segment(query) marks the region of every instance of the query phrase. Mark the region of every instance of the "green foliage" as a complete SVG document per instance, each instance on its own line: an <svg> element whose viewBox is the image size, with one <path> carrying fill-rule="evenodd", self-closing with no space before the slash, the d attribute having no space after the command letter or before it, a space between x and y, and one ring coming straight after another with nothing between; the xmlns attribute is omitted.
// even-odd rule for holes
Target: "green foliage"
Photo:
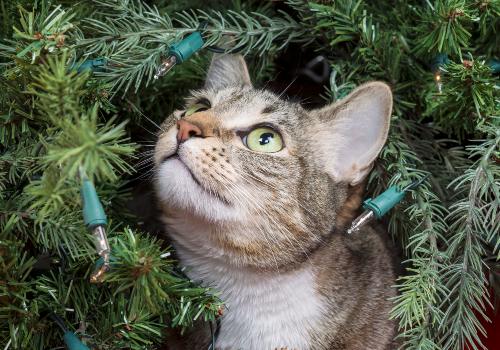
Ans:
<svg viewBox="0 0 500 350"><path fill-rule="evenodd" d="M36 76L30 90L37 97L36 106L42 117L46 117L53 127L50 131L51 143L47 148L47 153L43 160L46 167L54 166L62 169L61 173L68 179L75 179L81 168L85 169L87 176L101 180L108 180L112 181L117 179L115 171L123 173L131 171L130 167L121 157L132 154L134 150L134 145L126 142L124 126L126 121L115 126L112 118L102 126L98 124L98 110L97 105L82 113L81 108L81 98L85 91L86 75L79 75L74 71L68 71L66 64L66 55L62 55L59 59L48 58L48 65L42 67Z"/></svg>
<svg viewBox="0 0 500 350"><path fill-rule="evenodd" d="M41 60L44 53L49 52L53 53L62 49L66 44L66 36L73 34L74 27L70 20L75 16L69 11L63 10L61 6L53 7L47 2L35 2L32 11L19 7L19 24L13 24L13 40L8 37L5 44L0 45L0 57L8 60L5 64L9 66L13 66L15 61L19 64L35 63ZM20 67L15 71L20 73Z"/></svg>
<svg viewBox="0 0 500 350"><path fill-rule="evenodd" d="M461 349L468 343L482 345L478 339L478 332L485 333L484 328L476 323L477 318L472 311L475 310L487 318L484 314L489 304L483 297L488 294L488 283L484 274L485 264L482 259L488 250L490 254L495 254L497 259L500 258L498 240L499 227L498 214L500 207L500 185L498 181L500 173L500 168L496 162L500 141L500 130L498 124L485 126L481 129L488 138L479 144L467 147L469 157L478 160L450 185L464 193L464 197L450 206L451 235L446 253L450 258L450 264L444 274L450 294L446 304L445 320L446 328L446 341L444 345L448 348Z"/></svg>
<svg viewBox="0 0 500 350"><path fill-rule="evenodd" d="M447 90L445 94L431 93L428 98L428 103L427 110L424 116L432 116L438 126L451 135L456 135L461 138L467 135L474 135L477 129L481 129L482 125L486 122L490 123L492 117L496 111L495 100L495 93L498 88L491 80L491 68L483 61L474 60L472 61L464 60L462 64L450 63L441 69L445 73L446 87Z"/></svg>
<svg viewBox="0 0 500 350"><path fill-rule="evenodd" d="M202 22L206 22L206 26L203 30L207 46L220 42L223 36L229 36L233 39L226 43L233 50L241 50L245 53L252 51L264 52L270 50L279 39L280 44L277 49L283 48L289 42L306 42L305 33L300 24L284 13L282 17L271 18L260 13L248 14L244 12L229 11L224 15L218 11L184 11L171 18L167 13L160 14L157 8L138 1L96 1L96 6L103 19L86 19L85 30L91 32L92 36L78 41L76 47L84 52L86 56L105 56L111 63L106 71L100 75L111 84L111 92L121 89L126 92L132 86L136 92L143 82L146 86L151 82L162 57L167 54L168 47L188 34L199 29ZM180 28L173 27L175 22ZM109 40L113 40L113 44L109 45Z"/></svg>
<svg viewBox="0 0 500 350"><path fill-rule="evenodd" d="M131 216L124 211L122 202L128 199L128 191L122 188L133 171L132 162L138 145L131 141L126 118L114 114L118 109L109 102L110 89L106 82L87 73L78 73L71 68L77 60L77 47L72 43L81 38L81 32L72 22L81 12L41 1L26 9L22 8L11 39L2 42L0 56L2 60L0 106L0 186L1 190L0 211L0 342L13 349L43 349L62 346L62 334L48 315L56 313L91 346L109 349L139 349L152 348L162 340L167 325L187 327L196 319L214 320L221 304L209 289L199 287L173 270L173 260L160 259L163 243L148 236L141 236L127 228L121 235L113 232L124 227ZM98 286L89 283L89 275L94 266L96 256L93 239L83 224L79 188L82 174L95 181L107 212L117 223L110 232L114 238L115 270L109 275L110 281ZM151 269L143 262L152 263Z"/></svg>
<svg viewBox="0 0 500 350"><path fill-rule="evenodd" d="M479 333L485 332L476 316L489 310L485 260L498 259L498 172L500 168L498 162L498 83L483 58L449 64L441 68L443 91L439 93L430 70L431 58L439 51L461 58L463 51L493 52L487 47L497 40L492 32L487 37L485 29L498 21L491 14L497 9L495 4L487 2L478 8L463 1L445 1L407 6L405 2L397 2L386 8L381 4L371 7L372 14L367 13L370 4L345 0L329 4L289 1L310 22L316 21L317 36L327 41L334 52L330 56L333 62L329 93L331 100L340 99L361 82L371 79L382 79L391 82L395 98L394 117L388 141L369 179L371 193L378 194L392 184L405 184L428 175L428 179L391 213L388 224L389 230L405 251L407 270L398 282L400 294L395 298L392 317L399 320L400 338L405 349L462 349L468 346L480 349ZM479 146L467 146L467 139L474 135L488 138ZM482 44L472 50L470 41L477 37Z"/></svg>
<svg viewBox="0 0 500 350"><path fill-rule="evenodd" d="M334 6L312 3L310 5L310 11L314 13L315 21L316 19L315 28L318 30L324 30L331 31L328 35L332 38L329 43L330 46L334 46L340 43L351 43L359 40L359 34L365 14L361 8L363 2L359 0L355 1L348 0L346 1L340 1L333 5Z"/></svg>
<svg viewBox="0 0 500 350"><path fill-rule="evenodd" d="M389 138L369 178L368 195L376 195L395 183L403 186L417 180L423 183L387 216L388 230L403 249L405 273L399 278L392 316L399 321L399 338L404 349L481 349L480 334L485 333L477 317L489 311L488 289L500 290L493 272L487 280L484 270L498 271L500 255L499 219L499 81L485 62L499 55L500 2L492 0L472 2L457 0L371 2L363 0L318 1L290 0L283 3L233 1L231 5L213 1L169 1L109 0L75 4L67 0L11 1L0 0L0 321L0 342L7 349L41 349L62 347L62 334L49 315L55 312L86 344L97 349L153 349L162 343L165 327L189 327L197 320L214 321L223 307L215 292L189 281L176 267L164 242L137 230L133 216L125 209L137 177L150 176L151 150L144 144L146 158L135 164L140 141L151 139L166 116L181 105L186 92L201 85L210 57L202 50L158 81L151 78L171 44L200 28L207 43L247 54L252 75L258 81L274 78L281 63L273 61L290 46L323 55L331 62L332 73L326 95L331 102L341 99L359 84L376 78L390 83L394 96L394 113ZM79 191L81 175L93 179L111 223L108 228L113 254L112 267L101 286L88 283L96 256L92 237L83 226ZM430 65L436 53L447 53L451 62L441 67L442 91L438 92ZM106 58L107 65L100 71L79 73L73 69L87 59Z"/></svg>
<svg viewBox="0 0 500 350"><path fill-rule="evenodd" d="M477 45L480 50L480 54L486 55L490 57L498 56L498 53L500 45L500 40L499 35L497 35L500 25L500 2L493 0L489 0L487 1L476 1L474 5L478 8L479 14L479 23L480 33L477 39L478 40Z"/></svg>
<svg viewBox="0 0 500 350"><path fill-rule="evenodd" d="M165 251L161 251L160 246L156 244L156 239L143 238L134 234L130 229L126 229L123 235L113 237L111 240L111 245L116 248L113 253L113 258L117 260L113 267L112 271L106 276L106 281L115 282L117 294L124 290L131 289L131 293L128 308L132 313L136 313L145 306L155 312L162 309L160 303L169 302L168 294L164 291L164 285L171 283L175 279L171 274L171 261L165 260L164 256L170 254Z"/></svg>
<svg viewBox="0 0 500 350"><path fill-rule="evenodd" d="M469 45L469 40L471 36L470 30L471 22L477 21L477 15L473 5L464 0L437 0L432 5L429 1L427 6L418 13L424 25L419 28L416 50L417 54L422 56L430 54L436 55L443 52L460 56L462 48L467 48Z"/></svg>

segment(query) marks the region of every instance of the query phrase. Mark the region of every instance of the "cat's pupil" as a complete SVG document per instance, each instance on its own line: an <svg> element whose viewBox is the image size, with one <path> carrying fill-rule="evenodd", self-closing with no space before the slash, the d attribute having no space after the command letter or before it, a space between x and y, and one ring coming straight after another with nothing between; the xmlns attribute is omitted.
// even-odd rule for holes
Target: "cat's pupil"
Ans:
<svg viewBox="0 0 500 350"><path fill-rule="evenodd" d="M264 133L260 135L259 141L260 145L265 145L269 143L273 137L273 134L271 133Z"/></svg>

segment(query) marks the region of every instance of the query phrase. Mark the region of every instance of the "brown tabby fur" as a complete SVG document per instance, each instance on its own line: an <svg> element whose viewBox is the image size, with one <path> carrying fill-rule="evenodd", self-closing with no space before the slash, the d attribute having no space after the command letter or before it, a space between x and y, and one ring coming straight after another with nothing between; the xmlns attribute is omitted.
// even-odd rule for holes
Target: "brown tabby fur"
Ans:
<svg viewBox="0 0 500 350"><path fill-rule="evenodd" d="M297 286L297 290L310 287L322 310L314 318L314 322L304 319L306 345L300 348L317 350L350 349L394 349L395 323L387 318L392 304L388 299L395 296L395 282L394 261L386 234L367 226L355 235L346 236L345 229L357 214L364 194L364 180L386 138L392 101L389 88L383 83L370 83L360 87L342 101L319 110L306 111L297 104L288 102L269 92L252 88L244 62L239 56L218 56L212 63L204 90L196 91L187 101L187 107L205 98L211 103L207 110L184 116L181 110L165 121L155 151L157 195L162 205L164 220L182 264L187 265L189 277L220 289L223 301L229 303L222 319L221 332L235 326L240 338L248 336L248 349L258 349L259 340L253 339L252 329L238 328L229 316L238 313L238 283L248 283L249 302L254 302L259 288L272 288L274 276L292 276L305 268L313 275L312 286ZM272 124L283 137L285 148L278 153L261 153L248 150L242 143L238 130L245 130L261 123ZM372 125L365 120L359 129L367 128L367 152L356 145L365 141L358 139L350 145L349 136L357 130L342 131L358 108L371 112L371 103L380 110L380 123ZM207 349L209 342L208 325L199 324L183 337L168 342L169 349ZM178 144L176 121L179 117L199 128L203 134ZM266 308L270 320L288 313L271 302ZM223 333L225 349L237 349L227 344L231 334ZM308 312L307 307L296 306L297 316ZM301 341L293 331L288 338ZM278 344L272 348L287 348L289 344ZM262 281L253 282L253 276L262 276ZM295 321L283 316L281 323ZM178 155L180 161L172 161L172 155ZM265 293L261 305L267 302Z"/></svg>

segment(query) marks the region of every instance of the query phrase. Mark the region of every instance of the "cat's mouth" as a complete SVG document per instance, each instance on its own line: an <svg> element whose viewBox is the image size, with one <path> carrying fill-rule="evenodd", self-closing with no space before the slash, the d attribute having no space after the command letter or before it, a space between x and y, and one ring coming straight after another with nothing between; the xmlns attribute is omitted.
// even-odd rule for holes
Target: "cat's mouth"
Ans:
<svg viewBox="0 0 500 350"><path fill-rule="evenodd" d="M194 183L205 193L210 196L214 197L226 205L231 205L230 201L222 196L216 192L206 187L198 178L193 172L187 164L181 158L178 153L174 153L174 154L167 156L163 158L162 163L169 161L173 161L177 163L187 170L191 177Z"/></svg>
<svg viewBox="0 0 500 350"><path fill-rule="evenodd" d="M188 171L192 178L195 183L200 187L204 189L205 189L196 176L186 164L185 164L177 153L167 157L162 161L165 162L169 160L176 160L180 163L181 163L184 168Z"/></svg>

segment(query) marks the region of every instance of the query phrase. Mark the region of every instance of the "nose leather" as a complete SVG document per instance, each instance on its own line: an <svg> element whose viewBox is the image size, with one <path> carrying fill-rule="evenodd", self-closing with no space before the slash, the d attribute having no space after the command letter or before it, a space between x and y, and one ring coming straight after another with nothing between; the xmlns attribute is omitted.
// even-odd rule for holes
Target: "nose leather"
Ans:
<svg viewBox="0 0 500 350"><path fill-rule="evenodd" d="M177 140L180 144L181 143L187 140L192 137L202 137L203 135L202 130L196 125L189 122L185 120L178 120L177 123L178 132L177 133Z"/></svg>

